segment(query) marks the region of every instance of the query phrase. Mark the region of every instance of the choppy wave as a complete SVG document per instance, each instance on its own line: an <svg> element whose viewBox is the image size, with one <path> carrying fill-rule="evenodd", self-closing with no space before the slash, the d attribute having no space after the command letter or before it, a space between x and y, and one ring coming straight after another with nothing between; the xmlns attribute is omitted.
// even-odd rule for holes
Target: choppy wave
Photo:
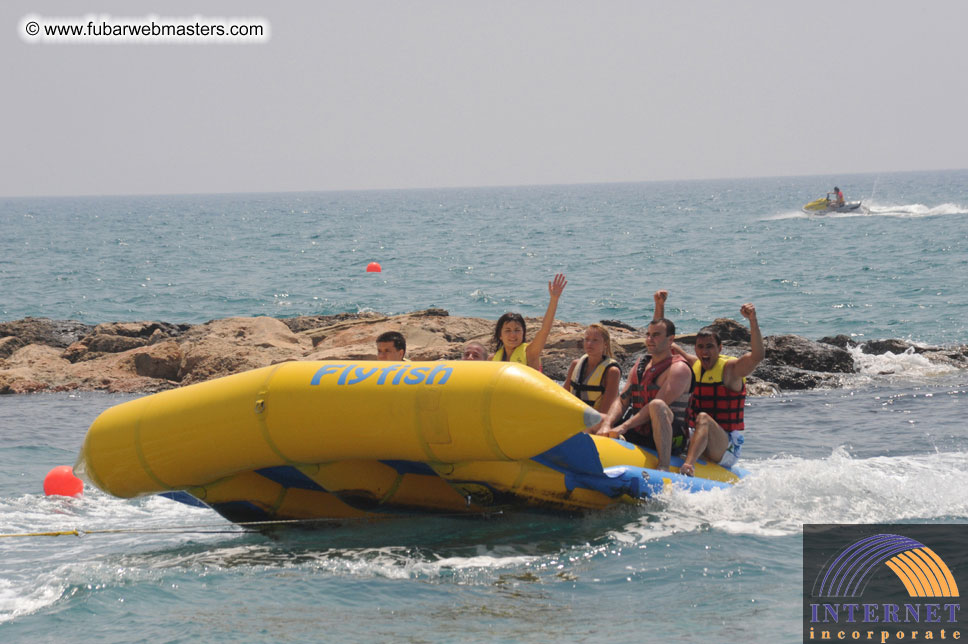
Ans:
<svg viewBox="0 0 968 644"><path fill-rule="evenodd" d="M919 203L906 204L892 203L862 202L863 208L851 212L819 214L808 214L799 209L780 212L763 218L763 221L772 221L792 219L815 219L819 220L840 219L849 219L863 217L882 217L915 218L968 214L968 206L950 202L932 206Z"/></svg>
<svg viewBox="0 0 968 644"><path fill-rule="evenodd" d="M58 602L101 589L147 583L163 592L186 575L192 578L290 571L329 578L411 580L462 585L542 584L572 581L586 563L620 557L657 542L672 545L683 534L704 532L768 538L798 535L804 523L932 522L968 516L968 452L854 458L841 446L819 459L784 456L746 463L751 474L732 489L691 494L672 488L638 510L599 514L587 519L541 518L539 523L513 516L487 522L418 518L402 523L341 530L339 542L357 538L393 541L395 533L412 545L332 546L330 532L288 533L272 538L240 532L236 534L107 534L18 545L17 558L44 561L40 566L24 566L0 580L0 623L45 609ZM86 498L61 502L29 495L3 503L4 530L30 528L41 530L83 525L85 529L124 527L146 530L219 524L215 514L155 497L135 502L121 501L96 493ZM447 535L431 537L426 545L413 545L415 534Z"/></svg>
<svg viewBox="0 0 968 644"><path fill-rule="evenodd" d="M0 538L0 559L6 564L0 582L0 623L50 606L78 588L124 583L136 579L155 578L159 575L154 566L144 568L126 565L119 560L98 560L107 553L121 551L136 551L161 542L170 547L192 542L225 538L224 534L206 535L191 528L217 531L219 527L237 530L208 510L183 505L158 497L150 497L137 502L119 501L95 490L89 490L79 498L69 499L62 497L31 494L11 499L0 498L0 534L30 534L35 536ZM74 530L89 533L83 536L63 534ZM33 560L42 561L40 565L21 565ZM145 537L156 530L165 534ZM13 569L7 567L17 562L22 563Z"/></svg>
<svg viewBox="0 0 968 644"><path fill-rule="evenodd" d="M797 534L806 523L889 523L909 521L929 521L968 516L968 498L962 492L968 488L968 452L941 453L899 457L883 456L863 459L851 457L844 447L838 447L825 459L782 457L748 464L751 474L732 489L693 494L672 490L663 495L657 517L642 518L612 535L618 542L637 543L663 539L677 532L689 532L710 528L732 534L771 536Z"/></svg>
<svg viewBox="0 0 968 644"><path fill-rule="evenodd" d="M930 206L918 203L910 204L880 204L873 201L869 206L870 216L920 217L927 217L949 215L963 215L968 214L968 207L954 203L944 203L934 206Z"/></svg>
<svg viewBox="0 0 968 644"><path fill-rule="evenodd" d="M909 381L925 381L959 371L957 367L944 363L931 361L912 346L898 355L890 351L877 355L864 353L859 347L848 348L859 371L859 377L853 379L853 384L859 384L879 377L892 376Z"/></svg>

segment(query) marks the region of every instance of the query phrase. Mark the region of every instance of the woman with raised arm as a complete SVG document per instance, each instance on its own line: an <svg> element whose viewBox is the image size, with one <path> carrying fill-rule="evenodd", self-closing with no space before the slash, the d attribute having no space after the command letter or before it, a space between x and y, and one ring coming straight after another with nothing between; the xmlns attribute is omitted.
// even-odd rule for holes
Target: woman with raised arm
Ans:
<svg viewBox="0 0 968 644"><path fill-rule="evenodd" d="M495 361L509 361L524 364L541 371L541 355L553 324L558 302L567 282L564 275L559 272L549 284L549 303L542 321L542 325L531 342L525 342L526 326L524 319L520 314L511 312L503 314L497 321L494 334L496 350L491 359Z"/></svg>

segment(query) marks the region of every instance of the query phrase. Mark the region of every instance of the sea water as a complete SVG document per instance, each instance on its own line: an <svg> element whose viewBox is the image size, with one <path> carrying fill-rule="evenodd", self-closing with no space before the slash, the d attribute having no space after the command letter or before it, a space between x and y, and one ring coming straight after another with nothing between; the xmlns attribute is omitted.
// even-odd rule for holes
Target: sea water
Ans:
<svg viewBox="0 0 968 644"><path fill-rule="evenodd" d="M0 396L0 534L82 531L81 535L0 537L0 641L274 641L669 641L796 641L800 636L802 523L968 522L968 378L963 370L932 364L916 353L870 357L854 351L860 372L839 388L750 399L743 464L752 474L732 490L689 494L670 491L646 506L573 517L521 514L480 517L401 517L378 523L343 523L265 535L245 533L213 513L156 497L120 501L90 488L79 500L42 496L42 477L55 465L73 463L87 427L101 411L133 396L83 393ZM900 337L923 343L968 343L968 300L963 292L968 241L967 172L647 184L350 193L4 200L0 204L0 321L31 315L96 322L145 319L192 323L231 315L290 315L372 310L392 313L437 306L456 314L495 317L508 308L540 316L547 301L547 281L556 270L569 275L558 318L572 320L620 319L639 326L651 316L651 292L670 288L668 314L686 330L719 316L736 317L742 301L755 302L765 334L795 332L810 337L846 332L860 339ZM811 218L797 208L836 183L852 198L864 197L871 214ZM363 272L370 260L382 263L382 274Z"/></svg>
<svg viewBox="0 0 968 644"><path fill-rule="evenodd" d="M737 317L741 303L753 300L766 334L797 333L812 337L843 333L871 338L900 337L935 343L967 341L968 324L968 170L939 173L566 186L326 193L34 199L0 199L0 321L32 315L88 321L152 320L198 323L227 316L326 314L372 310L391 314L438 306L454 314L496 318L509 309L536 316L545 311L548 281L559 271L569 279L557 313L560 319L584 322L616 318L639 327L652 318L652 293L661 287L671 291L666 311L680 327L693 330L719 316ZM852 198L863 198L871 214L808 216L799 207L836 183ZM364 268L375 260L383 272L367 273Z"/></svg>

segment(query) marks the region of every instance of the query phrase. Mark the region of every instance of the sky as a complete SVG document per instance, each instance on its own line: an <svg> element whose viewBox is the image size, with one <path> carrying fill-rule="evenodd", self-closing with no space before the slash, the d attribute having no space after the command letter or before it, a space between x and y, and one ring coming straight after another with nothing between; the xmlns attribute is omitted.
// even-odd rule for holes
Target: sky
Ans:
<svg viewBox="0 0 968 644"><path fill-rule="evenodd" d="M776 1L495 1L319 2L7 0L0 3L0 125L4 152L0 157L0 196L221 193L586 183L959 169L968 167L968 49L965 45L968 5L964 0ZM28 39L23 32L26 17L79 19L86 16L120 19L254 17L270 27L267 41L242 43L124 43L116 39L63 43Z"/></svg>

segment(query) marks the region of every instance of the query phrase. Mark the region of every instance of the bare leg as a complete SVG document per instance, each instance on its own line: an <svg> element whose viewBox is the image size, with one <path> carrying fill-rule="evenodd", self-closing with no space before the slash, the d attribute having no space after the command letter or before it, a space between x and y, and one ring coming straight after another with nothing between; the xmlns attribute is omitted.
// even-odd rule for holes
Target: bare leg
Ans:
<svg viewBox="0 0 968 644"><path fill-rule="evenodd" d="M701 457L712 463L718 463L722 458L729 444L729 438L727 434L712 417L705 413L700 413L696 420L696 428L690 440L688 452L684 464L680 468L680 473L690 476L694 475L694 467L696 460Z"/></svg>
<svg viewBox="0 0 968 644"><path fill-rule="evenodd" d="M660 399L653 399L648 406L652 428L653 437L658 455L658 470L669 471L671 456L672 428L673 414L668 405Z"/></svg>
<svg viewBox="0 0 968 644"><path fill-rule="evenodd" d="M688 452L683 464L679 469L680 474L688 476L693 476L695 463L706 448L708 433L708 428L704 422L701 422L703 416L709 417L703 413L697 420L696 427L689 441Z"/></svg>

